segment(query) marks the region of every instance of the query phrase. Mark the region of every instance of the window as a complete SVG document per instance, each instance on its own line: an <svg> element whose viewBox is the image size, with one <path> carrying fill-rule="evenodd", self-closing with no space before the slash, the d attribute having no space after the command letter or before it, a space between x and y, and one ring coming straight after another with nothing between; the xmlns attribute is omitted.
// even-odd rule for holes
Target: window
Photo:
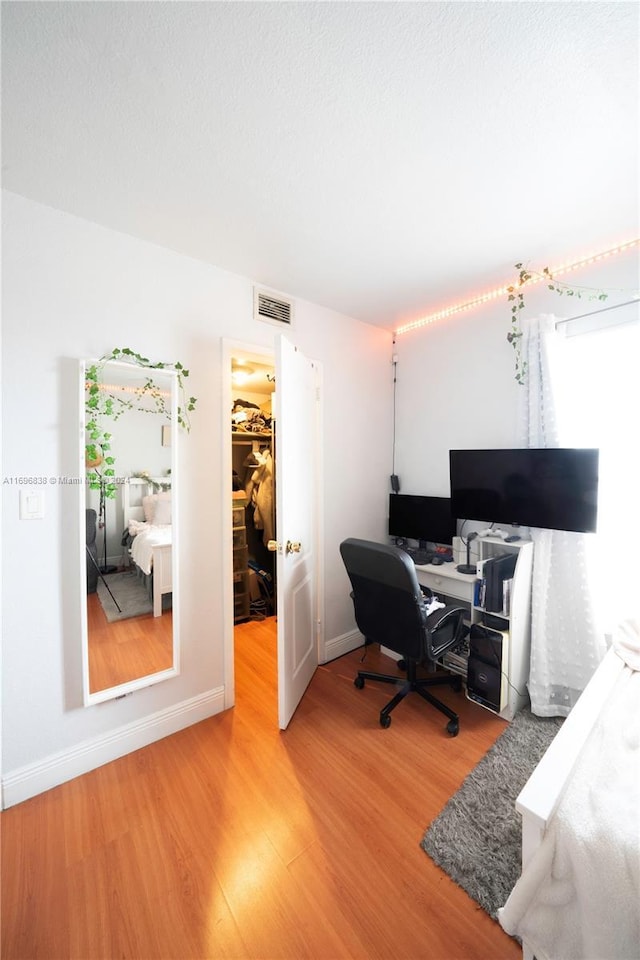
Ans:
<svg viewBox="0 0 640 960"><path fill-rule="evenodd" d="M640 530L637 513L640 496L640 390L638 386L638 364L640 360L640 323L633 322L594 332L561 338L559 343L556 399L560 445L579 446L596 446L600 448L600 474L598 508L598 533L590 538L590 575L596 600L596 611L607 633L621 620L637 613L640 578Z"/></svg>

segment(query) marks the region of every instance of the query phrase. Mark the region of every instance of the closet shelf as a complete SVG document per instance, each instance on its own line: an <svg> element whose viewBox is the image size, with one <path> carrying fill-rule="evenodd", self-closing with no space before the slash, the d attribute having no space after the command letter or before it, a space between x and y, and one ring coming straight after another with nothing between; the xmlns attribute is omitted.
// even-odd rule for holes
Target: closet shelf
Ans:
<svg viewBox="0 0 640 960"><path fill-rule="evenodd" d="M268 440L272 439L272 431L257 432L255 431L232 431L232 440L244 440L248 441L259 440Z"/></svg>

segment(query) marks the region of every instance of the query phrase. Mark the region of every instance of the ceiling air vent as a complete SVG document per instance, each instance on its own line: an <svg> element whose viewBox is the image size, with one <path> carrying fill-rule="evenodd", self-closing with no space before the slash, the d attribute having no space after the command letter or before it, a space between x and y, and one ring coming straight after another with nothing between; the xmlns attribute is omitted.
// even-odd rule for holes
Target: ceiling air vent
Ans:
<svg viewBox="0 0 640 960"><path fill-rule="evenodd" d="M254 288L254 318L280 325L292 326L294 310L292 301L265 290Z"/></svg>

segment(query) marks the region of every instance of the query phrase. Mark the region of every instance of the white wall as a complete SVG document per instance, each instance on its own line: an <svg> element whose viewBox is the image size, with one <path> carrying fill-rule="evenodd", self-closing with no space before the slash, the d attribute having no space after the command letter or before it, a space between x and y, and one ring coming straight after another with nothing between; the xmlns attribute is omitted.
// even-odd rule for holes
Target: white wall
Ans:
<svg viewBox="0 0 640 960"><path fill-rule="evenodd" d="M505 297L481 308L458 314L398 336L394 350L397 357L397 437L395 462L403 493L449 496L448 451L455 448L480 448L517 446L518 402L520 387L515 380L514 350L506 339L510 326L510 306ZM541 284L526 290L524 316L535 316L546 313L566 318L626 301L640 288L637 249L560 278L571 284L609 293L603 303L589 300L587 290L581 299L554 294ZM474 291L461 290L462 297ZM467 529L475 529L473 522Z"/></svg>
<svg viewBox="0 0 640 960"><path fill-rule="evenodd" d="M19 521L17 483L3 484L3 687L4 779L70 751L82 752L84 742L108 738L124 725L148 721L182 703L203 698L222 685L222 612L221 499L228 493L228 478L221 475L222 425L229 413L221 390L221 337L272 347L277 328L252 320L252 282L5 192L3 198L3 467L5 477L56 477L77 475L78 423L77 361L124 346L169 361L178 359L190 369L189 390L199 399L189 436L178 436L180 518L179 587L181 598L182 675L122 699L86 709L81 702L80 578L78 486L45 485L45 519ZM306 355L320 361L324 370L325 635L328 641L354 629L352 606L337 550L341 538L356 534L378 539L384 532L391 449L391 334L297 299L295 326L289 336Z"/></svg>

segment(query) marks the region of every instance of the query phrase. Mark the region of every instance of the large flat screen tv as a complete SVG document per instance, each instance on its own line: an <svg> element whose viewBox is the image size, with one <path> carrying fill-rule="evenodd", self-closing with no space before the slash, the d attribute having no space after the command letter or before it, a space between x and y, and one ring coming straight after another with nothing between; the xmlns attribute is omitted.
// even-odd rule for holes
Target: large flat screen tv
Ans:
<svg viewBox="0 0 640 960"><path fill-rule="evenodd" d="M388 531L390 536L405 539L412 539L440 544L452 544L456 531L456 520L451 509L451 502L449 498L415 495L408 495L391 493L389 497L389 526Z"/></svg>
<svg viewBox="0 0 640 960"><path fill-rule="evenodd" d="M452 513L457 518L578 532L595 532L597 522L597 506L599 453L598 449L556 448L535 449L450 450L450 470Z"/></svg>

